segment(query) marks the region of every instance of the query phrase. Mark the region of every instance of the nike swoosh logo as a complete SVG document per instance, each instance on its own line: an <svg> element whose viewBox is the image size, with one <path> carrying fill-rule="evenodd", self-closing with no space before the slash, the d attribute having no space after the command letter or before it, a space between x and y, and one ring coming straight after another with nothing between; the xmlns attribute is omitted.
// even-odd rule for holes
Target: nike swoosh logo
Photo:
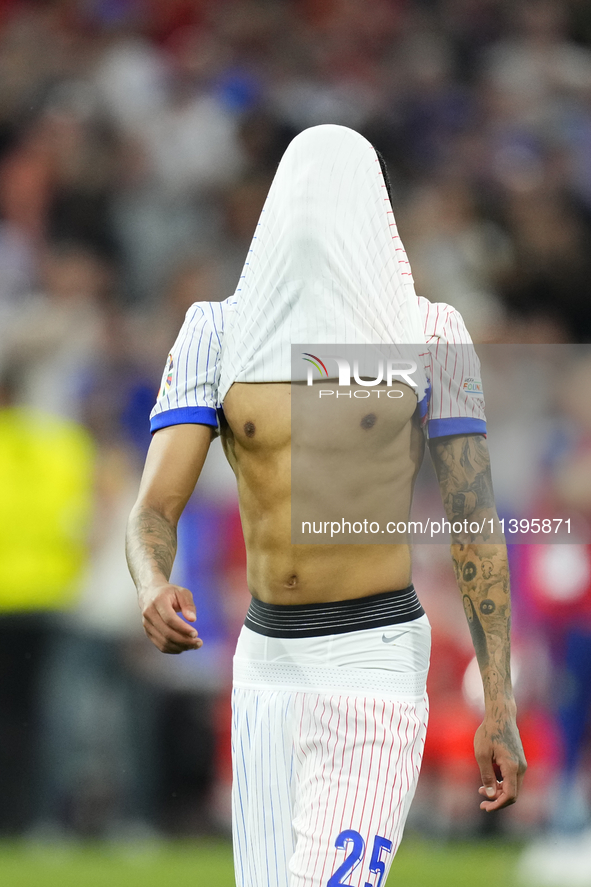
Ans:
<svg viewBox="0 0 591 887"><path fill-rule="evenodd" d="M382 636L382 641L387 644L391 643L405 634L408 633L408 630L405 630L388 637L384 634Z"/></svg>

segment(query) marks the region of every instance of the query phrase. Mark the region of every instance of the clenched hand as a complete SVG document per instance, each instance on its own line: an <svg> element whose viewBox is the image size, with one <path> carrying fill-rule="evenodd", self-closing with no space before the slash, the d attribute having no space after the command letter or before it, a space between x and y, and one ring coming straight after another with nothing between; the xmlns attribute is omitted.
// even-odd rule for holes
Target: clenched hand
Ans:
<svg viewBox="0 0 591 887"><path fill-rule="evenodd" d="M204 642L198 637L196 629L181 619L179 613L190 622L196 622L195 604L191 592L187 589L167 583L150 589L141 595L140 605L142 612L144 630L149 638L162 653L176 654L200 648Z"/></svg>
<svg viewBox="0 0 591 887"><path fill-rule="evenodd" d="M486 798L480 805L480 809L490 812L511 805L516 801L527 766L518 730L514 719L510 717L501 719L486 718L477 730L474 742L475 756L480 768L483 785L479 789L479 794Z"/></svg>

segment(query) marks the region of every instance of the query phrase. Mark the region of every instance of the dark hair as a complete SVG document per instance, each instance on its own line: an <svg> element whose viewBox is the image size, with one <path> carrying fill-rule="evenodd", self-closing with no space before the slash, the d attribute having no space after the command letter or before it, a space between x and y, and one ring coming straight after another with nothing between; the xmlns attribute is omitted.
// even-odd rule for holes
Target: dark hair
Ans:
<svg viewBox="0 0 591 887"><path fill-rule="evenodd" d="M384 180L387 191L391 204L393 204L392 193L392 189L391 182L385 160L383 156L380 151L374 148L380 165Z"/></svg>

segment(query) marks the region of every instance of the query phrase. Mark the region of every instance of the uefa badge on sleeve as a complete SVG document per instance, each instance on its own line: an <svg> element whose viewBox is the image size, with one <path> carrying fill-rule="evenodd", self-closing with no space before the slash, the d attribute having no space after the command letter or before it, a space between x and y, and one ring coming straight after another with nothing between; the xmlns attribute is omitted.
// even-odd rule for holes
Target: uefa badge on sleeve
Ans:
<svg viewBox="0 0 591 887"><path fill-rule="evenodd" d="M171 386L173 377L173 369L174 361L171 352L168 356L165 372L157 398L158 400L165 395Z"/></svg>
<svg viewBox="0 0 591 887"><path fill-rule="evenodd" d="M466 393L476 397L483 397L483 391L481 379L472 377L465 378L463 383L462 390Z"/></svg>
<svg viewBox="0 0 591 887"><path fill-rule="evenodd" d="M173 358L172 354L169 354L169 357L167 369L167 375L164 388L167 390L171 385L173 376L172 372L173 368Z"/></svg>

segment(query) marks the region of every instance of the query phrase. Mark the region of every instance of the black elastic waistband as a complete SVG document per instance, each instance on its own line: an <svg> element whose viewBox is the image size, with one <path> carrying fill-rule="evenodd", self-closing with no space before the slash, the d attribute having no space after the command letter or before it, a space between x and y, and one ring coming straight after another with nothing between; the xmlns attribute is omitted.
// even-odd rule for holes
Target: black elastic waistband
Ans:
<svg viewBox="0 0 591 887"><path fill-rule="evenodd" d="M278 605L265 603L253 598L245 619L245 626L258 634L272 637L295 638L315 637L387 626L416 619L425 614L412 585L405 589L397 591L389 591L351 600L297 605Z"/></svg>

